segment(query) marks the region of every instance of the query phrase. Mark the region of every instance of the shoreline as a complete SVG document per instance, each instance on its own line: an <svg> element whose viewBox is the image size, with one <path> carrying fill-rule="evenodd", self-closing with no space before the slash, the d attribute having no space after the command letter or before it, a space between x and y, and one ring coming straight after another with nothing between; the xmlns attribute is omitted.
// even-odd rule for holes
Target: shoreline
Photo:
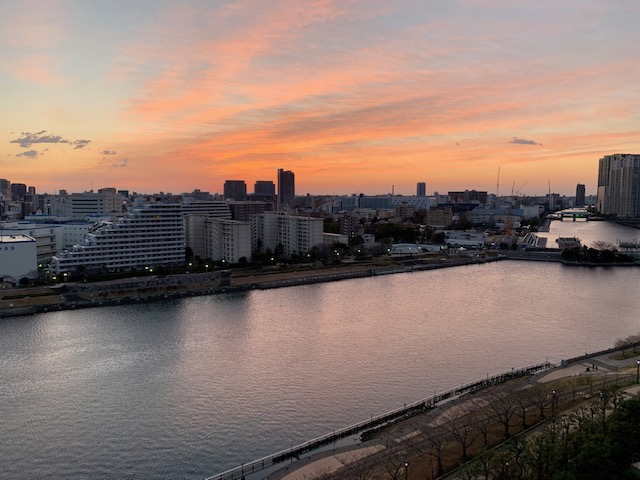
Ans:
<svg viewBox="0 0 640 480"><path fill-rule="evenodd" d="M332 267L288 270L275 272L261 272L253 274L238 271L232 272L195 273L172 275L164 277L136 277L111 281L87 283L64 283L53 286L0 290L0 318L6 318L58 311L132 304L180 298L228 293L240 293L252 290L262 290L337 281L351 279L479 264L507 259L504 255L491 255L457 256L398 259L393 263L382 264L368 263L343 264Z"/></svg>

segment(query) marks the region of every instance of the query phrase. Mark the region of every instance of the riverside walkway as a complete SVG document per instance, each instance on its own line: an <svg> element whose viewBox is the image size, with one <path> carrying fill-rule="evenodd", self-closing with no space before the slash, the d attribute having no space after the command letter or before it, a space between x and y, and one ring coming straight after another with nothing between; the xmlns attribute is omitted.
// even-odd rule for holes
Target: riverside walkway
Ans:
<svg viewBox="0 0 640 480"><path fill-rule="evenodd" d="M242 465L210 477L206 480L240 480L253 473L281 464L287 460L299 459L300 455L307 453L346 437L385 426L411 416L434 408L441 402L494 385L506 382L513 379L523 377L555 367L549 361L526 367L509 371L489 377L440 393L428 398L402 407L333 432L290 448Z"/></svg>

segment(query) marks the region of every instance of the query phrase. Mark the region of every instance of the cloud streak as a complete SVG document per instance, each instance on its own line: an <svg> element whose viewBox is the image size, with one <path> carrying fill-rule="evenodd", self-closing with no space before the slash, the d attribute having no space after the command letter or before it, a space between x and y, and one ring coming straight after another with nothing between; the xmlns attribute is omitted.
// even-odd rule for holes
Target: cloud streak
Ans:
<svg viewBox="0 0 640 480"><path fill-rule="evenodd" d="M11 140L10 143L19 144L20 147L25 148L30 148L34 144L42 144L71 143L67 140L66 140L60 136L51 134L47 134L47 130L43 130L35 133L26 132L22 132L20 136L16 139Z"/></svg>
<svg viewBox="0 0 640 480"><path fill-rule="evenodd" d="M35 150L29 150L15 155L17 157L24 157L22 156L34 158L42 154Z"/></svg>
<svg viewBox="0 0 640 480"><path fill-rule="evenodd" d="M542 146L542 143L532 140L515 137L513 137L508 143L514 144L525 145L535 145Z"/></svg>
<svg viewBox="0 0 640 480"><path fill-rule="evenodd" d="M127 167L129 162L128 159L129 158L123 158L120 162L116 163L114 163L110 166L117 168L123 168Z"/></svg>

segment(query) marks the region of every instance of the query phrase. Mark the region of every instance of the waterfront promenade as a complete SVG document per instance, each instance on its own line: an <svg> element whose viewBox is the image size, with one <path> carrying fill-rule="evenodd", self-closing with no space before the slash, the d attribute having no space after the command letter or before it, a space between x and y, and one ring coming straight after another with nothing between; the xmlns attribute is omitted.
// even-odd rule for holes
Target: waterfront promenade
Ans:
<svg viewBox="0 0 640 480"><path fill-rule="evenodd" d="M621 359L613 358L619 350L610 349L567 360L556 366L547 364L542 368L529 371L529 375L519 374L502 382L490 382L484 385L481 392L478 388L446 398L407 418L375 431L353 444L302 456L297 455L293 463L285 465L265 478L269 480L300 480L340 478L340 472L362 471L366 468L373 470L376 464L393 477L393 471L404 474L402 478L455 478L456 468L442 476L438 475L432 462L416 462L415 455L420 449L417 444L422 443L426 449L433 449L444 437L426 439L430 430L441 429L450 433L449 444L462 443L471 451L478 432L469 442L465 437L469 431L477 428L478 410L487 409L497 412L509 403L490 391L501 387L504 382L525 377L526 383L520 381L517 387L510 390L514 408L518 403L518 391L529 391L534 403L536 392L547 392L548 397L537 406L549 410L553 417L575 409L592 398L597 398L597 392L606 387L622 388L621 394L628 397L640 394L640 387L637 383L636 370L640 356ZM471 422L465 426L460 423L461 418L471 416ZM545 421L544 415L540 422L527 429L528 434ZM501 404L498 408L491 406L491 401ZM442 442L442 460L444 466L444 447ZM212 480L234 477L216 477ZM433 457L433 452L424 457ZM445 469L451 470L450 463Z"/></svg>

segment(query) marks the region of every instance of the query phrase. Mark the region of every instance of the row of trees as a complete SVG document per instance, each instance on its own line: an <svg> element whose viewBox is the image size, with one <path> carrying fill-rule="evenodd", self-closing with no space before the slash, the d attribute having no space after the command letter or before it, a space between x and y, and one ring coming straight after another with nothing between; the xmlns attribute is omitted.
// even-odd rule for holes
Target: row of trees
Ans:
<svg viewBox="0 0 640 480"><path fill-rule="evenodd" d="M615 348L620 349L624 355L628 350L632 350L635 355L640 349L640 334L633 334L635 335L630 335L626 337L617 339L614 344Z"/></svg>
<svg viewBox="0 0 640 480"><path fill-rule="evenodd" d="M568 261L590 263L629 263L634 261L632 256L620 253L615 246L607 242L601 241L597 241L592 244L592 248L585 245L580 248L567 248L562 251L562 258Z"/></svg>
<svg viewBox="0 0 640 480"><path fill-rule="evenodd" d="M546 424L542 431L528 437L514 437L501 448L484 452L473 462L461 468L455 478L463 480L494 479L567 479L600 480L634 478L631 472L631 463L640 457L640 396L625 401L614 387L602 391L595 401L582 406L569 414L556 417Z"/></svg>
<svg viewBox="0 0 640 480"><path fill-rule="evenodd" d="M491 387L475 395L469 400L449 408L434 421L423 425L420 419L416 421L414 433L399 437L389 434L385 437L386 447L375 454L357 458L347 455L340 457L344 465L337 471L318 471L306 478L317 480L341 479L354 480L372 480L414 478L436 478L452 468L473 458L474 460L459 471L458 477L463 479L498 478L530 479L563 478L549 473L560 464L555 460L566 458L565 451L558 452L541 449L557 442L560 434L572 431L574 423L582 424L588 419L600 419L600 425L610 424L604 413L615 410L622 404L621 397L615 393L615 384L628 381L628 377L590 376L574 377L553 385L517 381L497 387ZM540 444L536 434L530 440L514 435L551 416L551 430L558 435ZM573 416L563 417L558 415L560 410L575 404L585 396L593 396L594 401L579 408ZM505 447L495 452L492 446L506 441Z"/></svg>

